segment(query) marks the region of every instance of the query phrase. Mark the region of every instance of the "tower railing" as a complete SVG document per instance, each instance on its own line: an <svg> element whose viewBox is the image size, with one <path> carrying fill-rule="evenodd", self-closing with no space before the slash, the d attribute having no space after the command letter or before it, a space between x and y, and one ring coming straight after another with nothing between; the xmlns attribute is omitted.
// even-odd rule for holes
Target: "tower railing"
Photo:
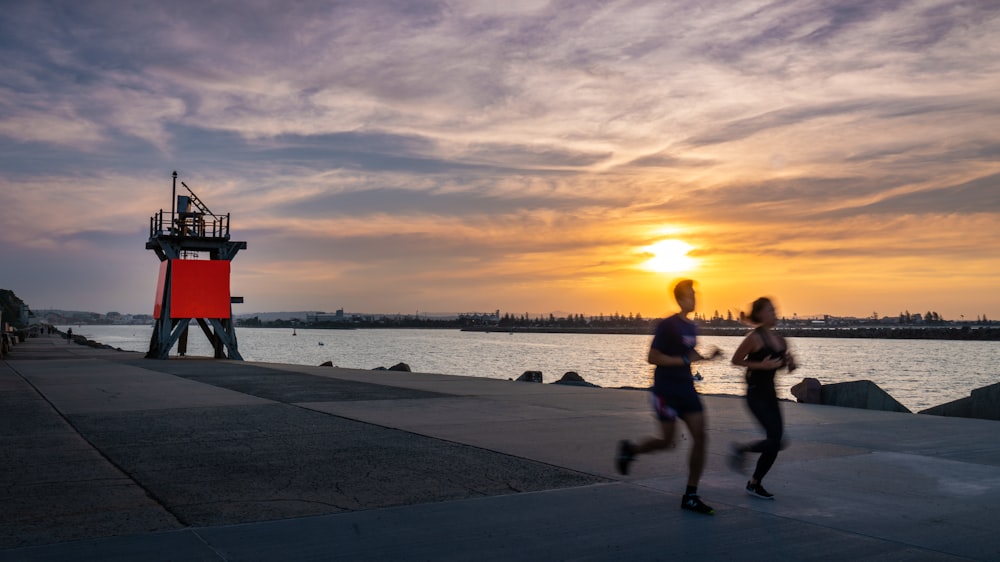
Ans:
<svg viewBox="0 0 1000 562"><path fill-rule="evenodd" d="M230 215L208 215L198 212L191 212L177 213L167 212L162 209L150 218L150 238L155 238L163 236L174 237L220 238L226 240L230 238L229 228L230 224Z"/></svg>

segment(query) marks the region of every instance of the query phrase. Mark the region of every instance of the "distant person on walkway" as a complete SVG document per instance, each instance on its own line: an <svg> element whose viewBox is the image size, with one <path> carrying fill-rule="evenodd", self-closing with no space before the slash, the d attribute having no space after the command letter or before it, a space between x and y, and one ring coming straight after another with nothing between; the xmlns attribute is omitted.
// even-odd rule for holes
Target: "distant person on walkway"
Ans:
<svg viewBox="0 0 1000 562"><path fill-rule="evenodd" d="M71 328L68 328L67 331L67 339L71 341L73 333Z"/></svg>
<svg viewBox="0 0 1000 562"><path fill-rule="evenodd" d="M783 440L783 423L774 383L776 371L781 368L787 368L789 373L798 368L784 338L771 330L777 325L777 314L770 298L762 297L753 302L747 321L757 326L744 339L732 357L732 364L746 368L746 402L750 411L765 431L765 440L749 443L732 443L729 460L732 469L743 473L745 453L760 453L755 469L745 488L748 494L763 499L773 499L773 495L763 487L762 480L773 465L780 449L784 448Z"/></svg>
<svg viewBox="0 0 1000 562"><path fill-rule="evenodd" d="M721 353L716 347L705 357L695 349L697 332L695 324L687 318L695 309L696 302L693 280L681 280L674 286L673 295L680 309L678 313L660 322L656 328L648 355L648 362L655 365L654 382L650 395L654 412L659 422L661 437L651 437L635 444L625 439L619 442L616 460L617 471L627 475L630 463L639 455L673 447L676 422L678 417L685 423L692 438L689 460L689 473L686 491L682 497L681 508L699 513L714 514L714 510L702 502L697 494L697 488L705 464L706 450L706 422L703 405L693 383L690 363L716 357Z"/></svg>

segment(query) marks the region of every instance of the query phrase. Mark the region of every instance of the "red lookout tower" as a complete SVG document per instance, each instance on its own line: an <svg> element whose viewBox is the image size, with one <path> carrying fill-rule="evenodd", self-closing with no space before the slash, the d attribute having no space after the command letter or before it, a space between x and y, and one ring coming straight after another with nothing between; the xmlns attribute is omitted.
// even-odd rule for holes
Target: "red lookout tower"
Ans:
<svg viewBox="0 0 1000 562"><path fill-rule="evenodd" d="M196 321L212 344L215 358L243 359L238 350L232 314L232 303L243 303L242 297L232 297L230 291L230 264L238 251L247 248L247 242L230 241L229 228L230 216L213 214L184 182L180 182L188 194L177 195L177 171L173 175L172 208L168 214L162 209L150 219L150 235L145 249L153 250L161 261L153 313L155 323L147 358L167 359L173 346L177 343L179 356L186 354L188 330L191 319Z"/></svg>

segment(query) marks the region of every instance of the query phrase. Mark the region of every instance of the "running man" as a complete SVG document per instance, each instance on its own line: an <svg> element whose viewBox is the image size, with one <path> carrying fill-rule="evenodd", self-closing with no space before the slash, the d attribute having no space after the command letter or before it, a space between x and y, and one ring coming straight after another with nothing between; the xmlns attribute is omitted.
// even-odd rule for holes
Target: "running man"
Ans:
<svg viewBox="0 0 1000 562"><path fill-rule="evenodd" d="M621 474L628 474L629 466L639 455L673 447L676 423L678 418L685 423L693 441L690 451L687 487L681 502L681 508L703 514L714 514L714 509L702 502L696 491L704 468L707 448L706 419L703 406L693 382L690 363L717 357L722 352L715 347L706 357L695 350L697 334L696 325L687 317L695 310L696 302L693 281L685 279L676 283L673 290L674 297L680 308L680 312L658 323L648 355L648 362L656 366L651 394L652 405L660 427L661 437L649 437L635 444L627 440L620 441L615 465Z"/></svg>

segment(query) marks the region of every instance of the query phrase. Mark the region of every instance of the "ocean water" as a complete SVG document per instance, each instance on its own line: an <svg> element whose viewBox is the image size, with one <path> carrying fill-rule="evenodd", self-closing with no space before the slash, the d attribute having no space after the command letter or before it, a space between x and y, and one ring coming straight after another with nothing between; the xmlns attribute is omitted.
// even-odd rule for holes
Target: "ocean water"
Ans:
<svg viewBox="0 0 1000 562"><path fill-rule="evenodd" d="M296 329L256 328L237 328L238 348L246 361L315 365L328 361L339 367L370 369L406 362L413 371L504 379L515 379L527 370L542 371L544 382L556 382L566 371L575 371L589 382L605 387L648 387L652 382L652 368L645 360L651 337L642 335L602 334L555 334L462 332L458 330L380 329L337 330ZM1000 345L996 342L937 340L899 340L827 338L789 338L789 344L801 366L793 375L780 370L776 383L780 398L794 399L788 389L806 377L816 377L822 384L870 379L913 412L969 396L971 390L1000 381ZM741 341L741 337L701 336L700 345L716 345L726 353L718 360L694 365L703 378L695 385L704 394L743 395L743 370L731 365L728 359ZM152 331L152 326L83 326L71 326L75 334L124 350L146 352ZM212 356L211 346L196 325L189 334L188 356Z"/></svg>

